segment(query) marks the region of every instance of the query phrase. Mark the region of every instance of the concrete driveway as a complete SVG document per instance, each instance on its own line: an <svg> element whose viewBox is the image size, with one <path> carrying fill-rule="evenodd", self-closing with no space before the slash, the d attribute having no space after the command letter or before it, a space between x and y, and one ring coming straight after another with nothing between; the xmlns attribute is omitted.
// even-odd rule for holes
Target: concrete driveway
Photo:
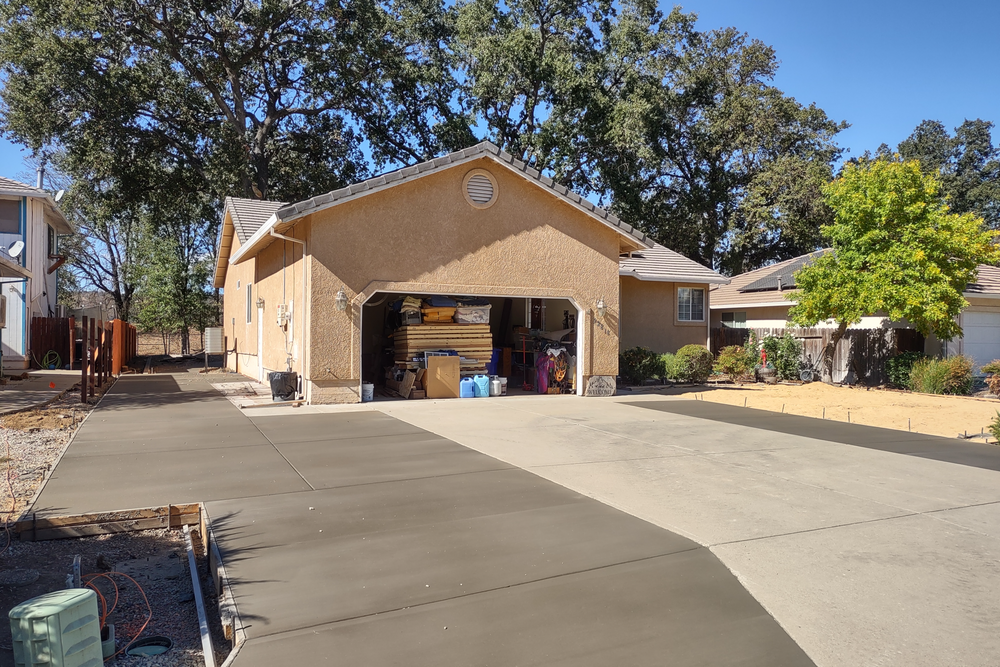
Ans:
<svg viewBox="0 0 1000 667"><path fill-rule="evenodd" d="M541 397L441 402L416 401L375 403L382 412L518 467L696 541L717 555L819 666L1000 665L1000 471L1000 448L679 399L620 397L611 400Z"/></svg>
<svg viewBox="0 0 1000 667"><path fill-rule="evenodd" d="M452 665L681 666L808 667L814 663L709 550L691 540L440 435L374 410L258 410L250 420L194 373L123 378L86 421L41 493L34 510L43 516L206 500L247 639L232 663L237 667L333 664L358 665ZM489 401L467 407L481 412L487 428L509 410ZM427 400L423 406L432 412L441 407L469 417L458 400L438 406Z"/></svg>

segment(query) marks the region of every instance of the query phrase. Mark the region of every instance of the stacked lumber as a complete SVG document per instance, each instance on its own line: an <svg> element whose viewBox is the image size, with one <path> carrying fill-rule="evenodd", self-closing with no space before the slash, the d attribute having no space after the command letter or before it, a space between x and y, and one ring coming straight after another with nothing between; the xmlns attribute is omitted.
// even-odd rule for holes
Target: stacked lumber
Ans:
<svg viewBox="0 0 1000 667"><path fill-rule="evenodd" d="M419 365L413 360L417 358L422 359L425 352L448 350L455 350L461 356L460 369L462 375L472 375L485 373L486 365L491 359L493 347L492 335L488 324L423 324L402 327L394 333L395 361L398 365L415 370Z"/></svg>

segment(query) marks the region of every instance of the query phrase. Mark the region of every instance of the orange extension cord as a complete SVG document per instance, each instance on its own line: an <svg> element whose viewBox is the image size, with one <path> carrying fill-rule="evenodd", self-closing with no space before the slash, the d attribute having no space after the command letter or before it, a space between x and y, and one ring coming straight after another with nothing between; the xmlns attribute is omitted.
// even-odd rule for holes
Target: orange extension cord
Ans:
<svg viewBox="0 0 1000 667"><path fill-rule="evenodd" d="M147 618L135 635L117 652L105 660L110 660L123 651L142 634L150 622L152 617L151 606L145 593L140 584L130 576L120 572L112 572L108 573L92 573L83 577L85 587L95 591L100 601L102 609L100 624L103 629L107 617L115 610L119 600L119 589L117 584L109 575L114 575L126 578L134 584L139 591L147 607ZM97 578L106 578L114 586L115 600L109 610L105 598L94 582Z"/></svg>

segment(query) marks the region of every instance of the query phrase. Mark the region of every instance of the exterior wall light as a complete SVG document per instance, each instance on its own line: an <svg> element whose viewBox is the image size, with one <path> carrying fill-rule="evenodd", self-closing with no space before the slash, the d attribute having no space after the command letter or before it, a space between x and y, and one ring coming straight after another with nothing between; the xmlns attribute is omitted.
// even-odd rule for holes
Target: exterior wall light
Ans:
<svg viewBox="0 0 1000 667"><path fill-rule="evenodd" d="M265 302L263 298L262 297L258 297L256 301L256 305L258 309L263 309L265 304Z"/></svg>
<svg viewBox="0 0 1000 667"><path fill-rule="evenodd" d="M345 311L348 303L348 298L342 286L341 288L337 293L335 297L335 305L337 310L342 312Z"/></svg>
<svg viewBox="0 0 1000 667"><path fill-rule="evenodd" d="M607 310L606 305L603 299L604 298L600 298L596 305L596 312L599 319L603 319L605 316Z"/></svg>

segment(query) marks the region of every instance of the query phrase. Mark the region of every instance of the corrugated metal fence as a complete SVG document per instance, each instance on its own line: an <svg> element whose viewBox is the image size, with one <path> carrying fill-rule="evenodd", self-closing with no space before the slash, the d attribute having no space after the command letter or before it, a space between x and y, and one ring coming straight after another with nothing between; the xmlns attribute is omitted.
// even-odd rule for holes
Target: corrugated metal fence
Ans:
<svg viewBox="0 0 1000 667"><path fill-rule="evenodd" d="M901 351L924 351L924 336L913 329L849 329L838 346L834 359L833 381L874 386L885 384L888 380L885 368L885 361ZM781 337L787 332L803 343L803 364L820 370L823 351L835 332L832 328L755 328L756 335L762 339L768 336ZM744 344L752 329L723 327L712 329L712 353L717 354L722 347Z"/></svg>

